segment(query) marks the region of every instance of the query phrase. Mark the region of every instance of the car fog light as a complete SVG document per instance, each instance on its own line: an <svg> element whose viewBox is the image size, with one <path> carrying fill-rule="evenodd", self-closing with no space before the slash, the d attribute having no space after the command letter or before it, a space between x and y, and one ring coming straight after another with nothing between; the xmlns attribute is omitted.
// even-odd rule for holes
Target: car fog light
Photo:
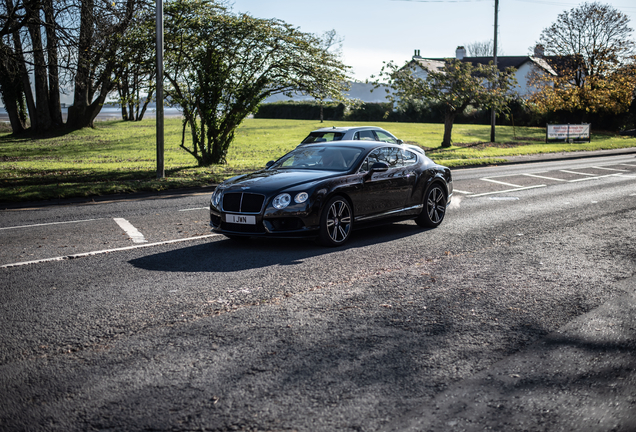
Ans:
<svg viewBox="0 0 636 432"><path fill-rule="evenodd" d="M299 193L295 196L294 201L297 203L301 203L305 202L308 198L308 194L306 192L303 192Z"/></svg>
<svg viewBox="0 0 636 432"><path fill-rule="evenodd" d="M291 197L289 194L285 193L279 195L275 197L272 203L273 206L277 209L283 209L287 207L289 205L291 201Z"/></svg>

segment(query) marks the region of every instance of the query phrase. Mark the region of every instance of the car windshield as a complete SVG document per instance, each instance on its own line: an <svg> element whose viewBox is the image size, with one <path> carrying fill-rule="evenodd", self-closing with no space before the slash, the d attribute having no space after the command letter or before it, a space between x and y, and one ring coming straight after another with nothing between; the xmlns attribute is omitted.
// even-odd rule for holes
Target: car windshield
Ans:
<svg viewBox="0 0 636 432"><path fill-rule="evenodd" d="M362 148L350 147L328 146L309 146L297 148L280 159L270 169L310 169L340 171L347 171L351 169L363 150Z"/></svg>
<svg viewBox="0 0 636 432"><path fill-rule="evenodd" d="M306 144L323 142L336 141L342 140L344 133L340 132L311 132L300 144Z"/></svg>

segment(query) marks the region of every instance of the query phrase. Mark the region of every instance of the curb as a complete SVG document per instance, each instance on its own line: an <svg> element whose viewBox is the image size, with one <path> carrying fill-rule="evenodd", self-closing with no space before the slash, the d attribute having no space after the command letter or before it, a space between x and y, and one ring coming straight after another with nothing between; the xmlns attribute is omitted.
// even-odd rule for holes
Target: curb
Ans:
<svg viewBox="0 0 636 432"><path fill-rule="evenodd" d="M623 149L590 151L551 153L547 153L535 155L502 157L502 159L506 159L508 161L497 164L487 165L480 165L452 168L452 170L472 169L477 168L531 163L542 162L552 162L583 159L590 158L608 156L623 156L636 155L636 147Z"/></svg>

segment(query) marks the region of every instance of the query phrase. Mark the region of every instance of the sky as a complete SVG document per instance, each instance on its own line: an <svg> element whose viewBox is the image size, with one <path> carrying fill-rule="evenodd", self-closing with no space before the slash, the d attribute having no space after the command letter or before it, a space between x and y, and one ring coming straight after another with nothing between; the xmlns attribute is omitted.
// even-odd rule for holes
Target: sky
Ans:
<svg viewBox="0 0 636 432"><path fill-rule="evenodd" d="M301 0L233 0L233 10L261 18L278 18L306 32L320 34L333 28L343 38L343 62L352 67L351 74L357 81L364 81L372 75L378 75L384 61L394 61L400 65L411 59L415 50L419 49L422 57L454 57L457 46L492 40L494 35L494 0ZM531 54L540 36L542 30L556 21L559 14L583 3L574 1L530 0L499 0L499 55L520 56ZM609 4L629 16L631 27L636 29L636 2L632 0L600 0L604 4Z"/></svg>

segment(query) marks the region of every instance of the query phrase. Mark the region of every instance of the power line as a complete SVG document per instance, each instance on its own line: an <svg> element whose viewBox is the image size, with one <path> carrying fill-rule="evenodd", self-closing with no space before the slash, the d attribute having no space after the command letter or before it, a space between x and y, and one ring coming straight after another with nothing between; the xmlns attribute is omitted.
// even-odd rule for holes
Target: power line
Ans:
<svg viewBox="0 0 636 432"><path fill-rule="evenodd" d="M575 3L555 1L545 0L510 0L513 1L536 4L550 5L554 6L575 7L580 5L580 3ZM491 0L390 0L393 1L405 1L412 2L435 3L459 3L476 2L493 1ZM620 10L624 10L632 12L636 11L636 7L630 6L619 6L611 5Z"/></svg>

